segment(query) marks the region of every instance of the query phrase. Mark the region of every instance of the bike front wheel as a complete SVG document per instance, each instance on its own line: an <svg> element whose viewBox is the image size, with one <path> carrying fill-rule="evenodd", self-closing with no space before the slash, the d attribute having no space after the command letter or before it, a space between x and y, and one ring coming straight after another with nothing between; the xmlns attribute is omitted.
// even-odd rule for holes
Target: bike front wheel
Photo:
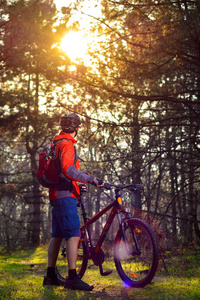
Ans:
<svg viewBox="0 0 200 300"><path fill-rule="evenodd" d="M156 272L158 265L158 260L159 256L158 252L158 248L155 236L152 230L148 224L142 220L134 218L132 218L123 222L118 231L116 236L114 248L114 259L116 268L120 277L125 283L127 286L139 288L139 287L143 287L150 283L154 276Z"/></svg>

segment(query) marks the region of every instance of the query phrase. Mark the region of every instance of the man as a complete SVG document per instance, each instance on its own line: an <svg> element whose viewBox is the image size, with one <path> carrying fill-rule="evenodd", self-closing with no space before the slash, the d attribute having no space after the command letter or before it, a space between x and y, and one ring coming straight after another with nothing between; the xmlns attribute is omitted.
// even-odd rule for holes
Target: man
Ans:
<svg viewBox="0 0 200 300"><path fill-rule="evenodd" d="M78 132L79 126L81 123L79 116L73 113L68 113L61 118L61 123L60 123L62 130L59 135L55 136L54 141L56 144L56 150L61 166L60 181L56 187L49 189L49 196L50 202L53 207L52 212L52 237L49 244L48 251L48 262L47 275L44 279L43 285L63 285L63 284L57 277L55 269L60 247L63 237L66 241L66 250L68 266L68 277L64 285L67 288L77 290L92 290L93 286L82 281L76 272L77 251L80 237L80 224L77 209L77 200L81 194L77 182L89 183L99 187L103 185L103 181L79 170L79 164L74 146L76 142L75 138Z"/></svg>

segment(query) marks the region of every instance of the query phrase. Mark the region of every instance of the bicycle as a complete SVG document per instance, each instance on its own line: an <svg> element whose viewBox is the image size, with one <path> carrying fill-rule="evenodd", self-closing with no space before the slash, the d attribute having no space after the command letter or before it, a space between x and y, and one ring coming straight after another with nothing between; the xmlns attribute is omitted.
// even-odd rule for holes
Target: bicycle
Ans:
<svg viewBox="0 0 200 300"><path fill-rule="evenodd" d="M157 242L153 231L149 225L143 220L133 217L129 208L125 208L122 204L122 200L120 196L120 192L125 189L135 192L143 188L143 185L137 184L118 185L107 183L106 182L102 188L109 190L114 188L115 192L115 199L92 218L88 219L85 209L83 199L83 193L88 190L81 190L81 194L78 205L81 209L81 213L84 223L81 229L81 236L78 249L77 267L79 276L83 277L88 265L89 260L92 260L93 264L99 267L100 273L103 276L107 276L113 272L111 270L103 272L104 253L101 247L104 241L114 219L117 216L119 223L119 228L116 235L114 243L114 262L118 273L123 282L128 286L137 288L145 286L151 282L157 271L159 254ZM111 209L111 211L98 240L95 246L92 240L89 226L94 223L103 215ZM58 277L62 280L64 280L58 269L56 269ZM64 256L64 249L62 254Z"/></svg>

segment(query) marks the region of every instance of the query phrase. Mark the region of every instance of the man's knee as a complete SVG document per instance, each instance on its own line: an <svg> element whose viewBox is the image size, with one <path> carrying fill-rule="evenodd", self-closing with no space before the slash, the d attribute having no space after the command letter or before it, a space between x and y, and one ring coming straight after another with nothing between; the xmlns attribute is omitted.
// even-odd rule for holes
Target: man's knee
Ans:
<svg viewBox="0 0 200 300"><path fill-rule="evenodd" d="M56 237L52 237L50 240L50 245L59 246L60 246L61 242L62 242L63 238Z"/></svg>

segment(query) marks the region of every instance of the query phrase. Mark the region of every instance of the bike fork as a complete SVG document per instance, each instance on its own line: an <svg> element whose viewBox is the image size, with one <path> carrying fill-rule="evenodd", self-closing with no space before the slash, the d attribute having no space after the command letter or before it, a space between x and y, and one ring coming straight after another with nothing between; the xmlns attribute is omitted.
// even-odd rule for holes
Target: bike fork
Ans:
<svg viewBox="0 0 200 300"><path fill-rule="evenodd" d="M126 224L122 221L121 216L119 212L118 215L119 224L122 230L122 235L125 245L126 250L129 255L130 252L129 245L127 241L127 237L126 237L124 224ZM132 216L129 214L128 212L128 216Z"/></svg>
<svg viewBox="0 0 200 300"><path fill-rule="evenodd" d="M124 223L121 224L122 230L122 235L125 245L127 253L133 255L140 255L141 253L140 248L136 234L137 228L133 229L131 226L130 228L133 239L133 241L135 245L136 250L134 252L130 251L129 243L128 243L125 231Z"/></svg>
<svg viewBox="0 0 200 300"><path fill-rule="evenodd" d="M125 231L125 225L126 221L123 222L121 219L121 217L119 213L118 216L119 221L122 231L122 235L126 250L128 255L140 255L141 253L139 244L136 236L136 233L130 226L131 232L133 239L135 245L136 251L132 252L131 250L130 252L130 247L128 241L127 242L127 237ZM128 211L128 214L127 214L130 219L132 217L130 213L130 211ZM135 230L137 230L136 228Z"/></svg>

